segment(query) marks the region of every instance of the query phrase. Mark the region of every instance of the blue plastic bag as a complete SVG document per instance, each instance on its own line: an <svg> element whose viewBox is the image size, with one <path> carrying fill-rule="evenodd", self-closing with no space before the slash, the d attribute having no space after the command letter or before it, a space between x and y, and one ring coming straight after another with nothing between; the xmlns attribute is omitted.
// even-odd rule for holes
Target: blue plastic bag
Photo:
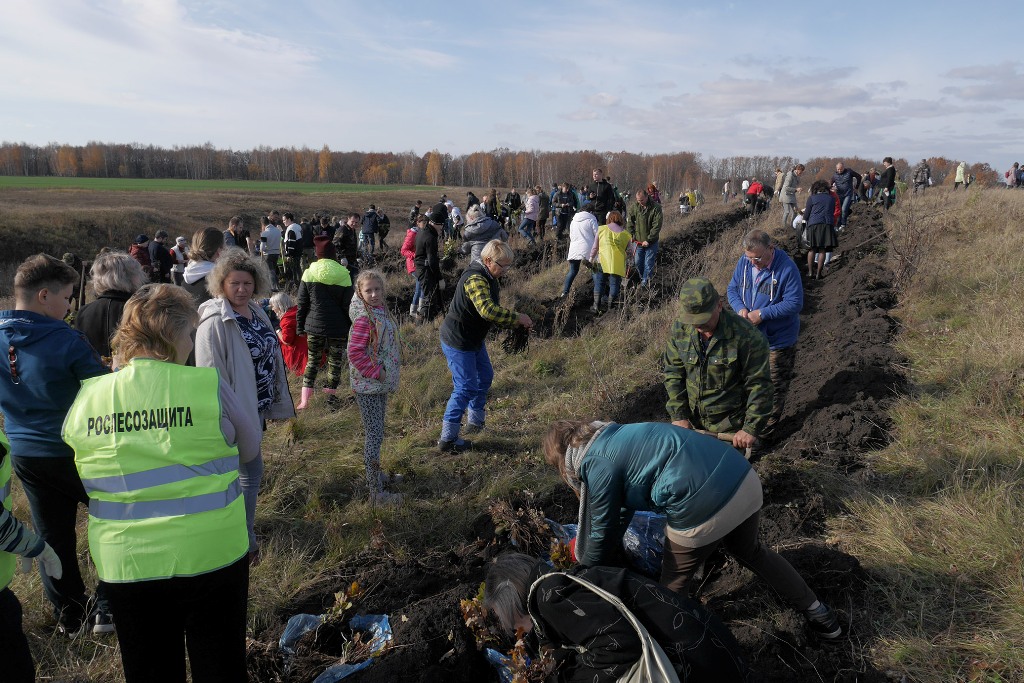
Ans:
<svg viewBox="0 0 1024 683"><path fill-rule="evenodd" d="M485 648L485 656L487 660L498 673L500 683L512 683L513 675L510 668L510 658L491 648Z"/></svg>
<svg viewBox="0 0 1024 683"><path fill-rule="evenodd" d="M660 577L665 536L666 517L652 512L640 511L635 513L623 537L623 544L629 568L651 578L657 579ZM546 520L554 535L561 543L568 544L570 540L575 539L578 531L576 524L559 524L551 520Z"/></svg>
<svg viewBox="0 0 1024 683"><path fill-rule="evenodd" d="M371 655L363 661L355 664L340 664L329 667L315 679L313 683L335 683L346 677L371 665L375 655L383 649L393 638L388 615L360 615L352 618L349 622L350 628L370 633L372 637L369 643ZM278 644L288 657L295 654L294 647L300 637L306 633L319 627L324 621L324 615L299 614L290 618Z"/></svg>

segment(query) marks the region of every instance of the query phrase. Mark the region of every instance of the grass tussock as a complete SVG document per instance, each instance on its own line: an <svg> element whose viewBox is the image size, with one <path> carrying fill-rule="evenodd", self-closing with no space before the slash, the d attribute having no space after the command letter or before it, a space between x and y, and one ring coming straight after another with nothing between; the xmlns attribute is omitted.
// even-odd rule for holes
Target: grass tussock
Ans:
<svg viewBox="0 0 1024 683"><path fill-rule="evenodd" d="M872 490L863 490L848 504L850 514L834 521L835 535L877 578L874 588L879 596L877 665L901 671L914 681L1017 681L1024 668L1024 556L1020 550L1024 545L1024 461L1021 456L1024 353L1019 331L1024 320L1024 255L1009 246L1024 214L1024 193L974 189L969 193L929 192L924 198L909 198L888 214L889 251L901 296L901 306L894 312L903 326L896 345L907 360L911 391L893 407L894 441L874 458L874 467L883 475Z"/></svg>

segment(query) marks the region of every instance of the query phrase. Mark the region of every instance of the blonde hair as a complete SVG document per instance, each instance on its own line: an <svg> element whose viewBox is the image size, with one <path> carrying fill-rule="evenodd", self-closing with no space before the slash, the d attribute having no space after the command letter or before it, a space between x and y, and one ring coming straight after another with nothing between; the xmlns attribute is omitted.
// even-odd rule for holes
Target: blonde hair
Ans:
<svg viewBox="0 0 1024 683"><path fill-rule="evenodd" d="M360 271L354 284L355 288L355 295L365 304L362 294L362 288L363 284L371 280L375 280L380 283L382 290L385 289L385 282L383 274L379 271L371 269Z"/></svg>
<svg viewBox="0 0 1024 683"><path fill-rule="evenodd" d="M175 340L182 330L193 330L199 320L194 300L184 289L172 284L147 284L136 291L125 304L120 324L111 342L112 351L120 366L139 356L151 357L165 361L175 361L177 352Z"/></svg>
<svg viewBox="0 0 1024 683"><path fill-rule="evenodd" d="M207 287L211 296L220 298L224 296L223 283L230 273L235 271L244 272L252 276L255 285L253 295L254 299L265 297L270 291L270 282L268 269L256 258L250 255L241 248L233 247L222 253L215 263L214 267L207 278Z"/></svg>
<svg viewBox="0 0 1024 683"><path fill-rule="evenodd" d="M487 243L484 247L481 253L481 261L485 259L495 262L503 258L510 260L514 260L514 251L508 244L498 239L494 239Z"/></svg>

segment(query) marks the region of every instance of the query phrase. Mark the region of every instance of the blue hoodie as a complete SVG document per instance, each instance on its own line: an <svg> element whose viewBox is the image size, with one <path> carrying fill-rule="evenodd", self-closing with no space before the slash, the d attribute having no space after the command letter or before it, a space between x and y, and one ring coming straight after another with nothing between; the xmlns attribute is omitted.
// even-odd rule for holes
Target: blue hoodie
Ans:
<svg viewBox="0 0 1024 683"><path fill-rule="evenodd" d="M727 295L730 305L737 313L743 309L761 311L762 321L757 328L766 336L771 350L788 348L796 343L800 327L800 314L803 304L803 286L798 268L791 258L780 247L775 247L771 265L760 273L755 284L755 275L750 262L744 255L740 257L728 286Z"/></svg>
<svg viewBox="0 0 1024 683"><path fill-rule="evenodd" d="M109 372L82 333L69 327L65 322L24 310L0 310L0 352L0 408L4 415L6 432L10 441L12 455L19 457L74 457L74 452L61 438L62 426L68 411L76 397L82 380ZM16 377L12 375L10 360L12 353L16 359L15 370Z"/></svg>

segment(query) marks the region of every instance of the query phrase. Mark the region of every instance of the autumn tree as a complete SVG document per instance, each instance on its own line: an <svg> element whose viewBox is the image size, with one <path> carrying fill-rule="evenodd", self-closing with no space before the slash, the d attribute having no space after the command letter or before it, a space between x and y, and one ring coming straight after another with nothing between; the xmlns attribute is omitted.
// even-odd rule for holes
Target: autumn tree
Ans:
<svg viewBox="0 0 1024 683"><path fill-rule="evenodd" d="M428 155L426 167L426 172L427 182L432 185L437 186L443 184L444 180L442 169L442 160L440 152L435 148Z"/></svg>
<svg viewBox="0 0 1024 683"><path fill-rule="evenodd" d="M324 183L330 182L330 176L332 161L331 153L329 147L325 144L319 152L318 161L318 172L319 182Z"/></svg>

